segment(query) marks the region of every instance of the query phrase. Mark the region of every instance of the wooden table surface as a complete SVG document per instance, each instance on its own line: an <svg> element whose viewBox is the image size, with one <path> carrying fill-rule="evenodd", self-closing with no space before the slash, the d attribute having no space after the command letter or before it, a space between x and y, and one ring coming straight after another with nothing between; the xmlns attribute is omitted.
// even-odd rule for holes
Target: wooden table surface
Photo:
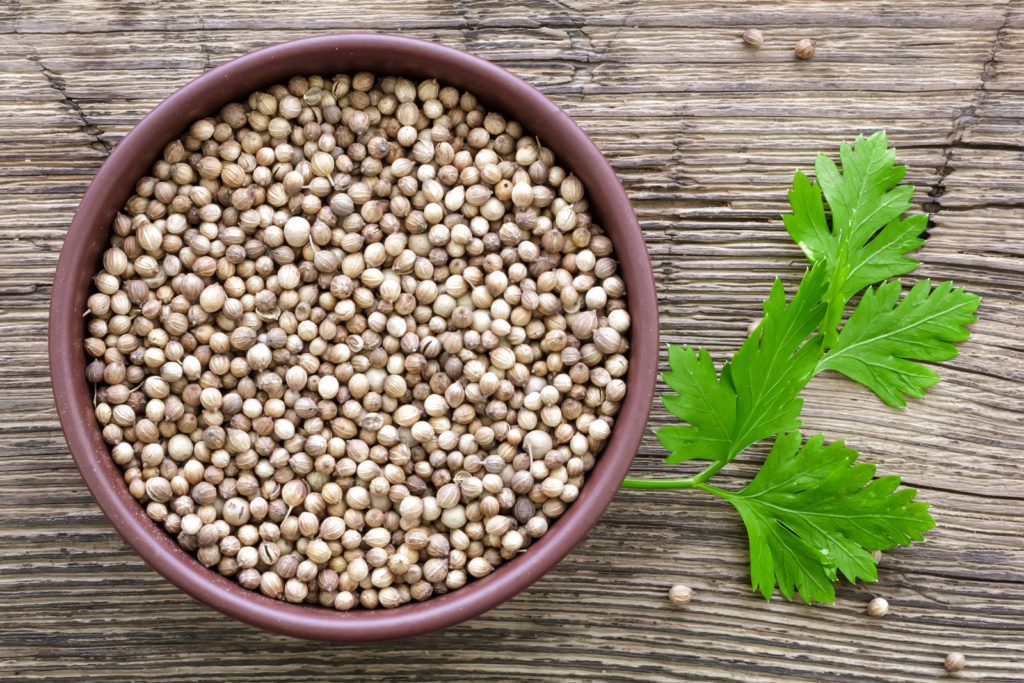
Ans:
<svg viewBox="0 0 1024 683"><path fill-rule="evenodd" d="M946 652L965 652L964 680L1024 680L1024 327L1024 3L1011 0L735 2L533 0L349 2L185 0L146 2L5 0L0 6L0 626L0 676L150 680L171 678L465 680L549 679L656 680L675 678L913 680L942 678ZM847 440L884 473L899 473L931 503L938 525L924 544L883 555L877 584L840 586L834 607L763 600L750 591L745 531L733 509L698 492L621 492L586 541L533 588L482 617L441 633L375 646L322 645L259 632L195 603L152 571L121 540L93 502L68 454L51 397L45 342L52 275L67 225L93 174L122 136L157 103L203 71L252 49L297 37L354 30L398 32L459 47L503 65L547 93L588 131L619 173L643 226L659 287L663 341L705 346L720 359L739 344L776 274L792 285L805 265L779 220L794 168L811 170L815 154L863 132L886 128L932 222L917 276L956 281L984 297L972 339L940 371L945 380L904 411L889 410L862 388L836 377L817 377L807 389L806 428ZM668 475L651 429L633 466L633 475ZM765 450L758 447L723 473L723 486L740 488ZM692 585L697 595L686 609L672 608L665 595L675 581ZM889 599L892 612L881 620L865 616L865 604L875 595ZM792 46L803 36L818 40L812 61L795 61ZM748 26L764 30L762 49L745 48L738 36ZM660 404L652 411L651 428L668 422Z"/></svg>

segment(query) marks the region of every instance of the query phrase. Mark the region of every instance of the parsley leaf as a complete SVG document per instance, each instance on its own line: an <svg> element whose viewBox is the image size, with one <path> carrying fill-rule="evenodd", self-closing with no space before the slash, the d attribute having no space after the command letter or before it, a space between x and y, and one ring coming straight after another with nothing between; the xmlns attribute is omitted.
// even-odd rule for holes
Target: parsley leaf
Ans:
<svg viewBox="0 0 1024 683"><path fill-rule="evenodd" d="M828 156L819 153L815 165L818 182L812 184L803 173L797 172L789 196L793 213L782 216L786 229L812 262L828 264L830 285L828 298L829 310L823 327L828 333L830 343L842 316L842 310L849 298L865 287L911 271L919 265L919 261L903 255L923 245L920 235L927 226L927 215L899 218L910 206L914 186L898 184L905 174L906 166L894 166L895 150L889 148L885 131L880 131L868 137L858 136L853 146L845 142L840 147L842 173ZM823 192L832 214L832 228L828 226L822 197Z"/></svg>
<svg viewBox="0 0 1024 683"><path fill-rule="evenodd" d="M656 433L660 443L671 453L664 462L674 464L693 459L719 461L727 458L736 421L736 394L727 375L719 382L710 354L706 350L668 345L668 358L671 371L662 374L664 382L678 394L662 396L662 403L668 411L690 425L669 425L658 429Z"/></svg>
<svg viewBox="0 0 1024 683"><path fill-rule="evenodd" d="M689 424L664 426L657 431L658 440L671 453L665 462L673 464L693 459L711 460L722 467L750 444L780 432L798 428L802 401L797 395L814 373L821 353L820 341L811 343L807 339L818 326L823 310L821 299L826 287L824 268L808 270L792 301L787 305L783 284L777 279L764 306L764 318L757 333L753 334L723 367L719 378L707 351L669 345L669 372L663 374L664 381L676 394L663 396L662 401L667 411Z"/></svg>
<svg viewBox="0 0 1024 683"><path fill-rule="evenodd" d="M870 551L909 544L935 525L925 503L915 501L916 490L898 489L900 479L890 476L874 479L874 465L856 464L858 453L839 442L825 446L821 434L802 444L799 394L815 373L833 369L870 388L888 405L904 407L906 396L919 396L940 377L918 361L944 361L956 355L954 343L967 339L980 298L946 282L932 290L930 281L919 282L900 302L901 282L885 280L911 271L920 263L906 254L921 246L927 216L900 217L909 209L914 187L899 185L907 169L899 165L883 131L840 147L842 171L824 154L817 156L815 184L797 171L789 197L793 213L783 217L786 229L813 263L788 305L782 284L777 280L764 307L764 318L718 374L708 351L669 345L670 370L662 377L675 394L662 397L665 407L685 424L664 426L656 434L669 453L667 464L706 459L712 463L694 477L667 479L625 479L623 487L641 489L696 488L725 498L738 510L749 532L752 585L769 600L776 587L790 600L797 591L805 601L834 601L834 582L841 573L850 581L877 579ZM756 476L744 490L732 493L705 482L751 444L774 435L776 443ZM864 290L862 299L840 330L848 300Z"/></svg>
<svg viewBox="0 0 1024 683"><path fill-rule="evenodd" d="M932 291L930 281L924 280L913 287L900 302L901 282L893 281L868 289L840 333L837 342L818 364L818 370L835 370L868 387L891 407L906 407L904 395L922 397L925 389L939 381L939 375L934 370L914 361L944 361L956 356L957 350L953 343L967 339L970 333L964 326L977 320L974 314L980 302L979 297L960 288L954 290L950 282L943 282Z"/></svg>
<svg viewBox="0 0 1024 683"><path fill-rule="evenodd" d="M838 442L824 446L824 437L816 434L801 447L802 436L798 431L776 437L775 444L756 477L738 494L705 485L700 486L726 499L738 510L747 528L750 546L752 586L769 600L777 581L780 591L791 600L796 589L805 601L834 601L833 582L840 571L849 581L877 579L876 569L870 551L884 550L922 540L922 534L935 526L928 504L914 500L916 489L898 489L900 477L887 476L874 479L875 465L854 463L860 454Z"/></svg>

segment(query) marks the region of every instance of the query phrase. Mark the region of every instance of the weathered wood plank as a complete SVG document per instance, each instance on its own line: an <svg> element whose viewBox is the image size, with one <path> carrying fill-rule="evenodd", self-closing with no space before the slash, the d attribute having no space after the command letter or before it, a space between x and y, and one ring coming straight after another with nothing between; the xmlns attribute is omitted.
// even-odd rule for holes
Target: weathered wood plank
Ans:
<svg viewBox="0 0 1024 683"><path fill-rule="evenodd" d="M1024 679L1024 438L1019 429L1024 413L1024 212L1024 5L1015 1L963 0L884 2L726 3L547 0L377 3L357 0L332 8L307 0L287 3L179 0L173 4L24 0L0 6L0 441L0 678L116 679L241 678L536 679L928 680L940 676L947 651L967 652L966 678L1005 681ZM621 492L586 542L533 588L489 614L446 632L379 646L329 647L256 632L194 603L145 566L116 535L93 503L67 453L52 404L44 345L50 284L64 232L78 201L108 151L152 106L206 69L251 49L300 36L352 30L382 30L438 40L496 61L545 91L579 121L611 160L636 206L659 282L663 341L705 346L720 360L740 343L775 275L793 285L805 266L779 221L794 168L811 169L815 154L859 133L886 127L918 191L914 202L934 215L916 278L953 279L985 298L972 340L939 369L945 380L903 412L885 408L870 393L835 376L817 377L806 392L806 427L846 440L884 473L899 473L932 504L939 526L924 544L884 555L878 585L840 586L836 606L813 607L777 600L767 604L750 593L744 531L726 504L694 493ZM652 430L670 420L657 404L633 471L651 477L688 469L664 466ZM761 444L724 472L723 487L742 487L766 452ZM677 580L697 590L695 602L683 610L670 607L664 593ZM880 621L863 616L864 604L877 594L891 600L893 612ZM797 62L791 46L806 35L820 40L814 60ZM762 50L743 47L737 34L752 25L766 32Z"/></svg>

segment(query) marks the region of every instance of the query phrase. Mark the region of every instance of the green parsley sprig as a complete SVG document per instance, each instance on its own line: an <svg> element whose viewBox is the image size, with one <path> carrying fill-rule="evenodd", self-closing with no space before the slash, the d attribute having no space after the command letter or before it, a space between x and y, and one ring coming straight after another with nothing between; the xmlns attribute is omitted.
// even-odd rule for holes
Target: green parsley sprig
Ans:
<svg viewBox="0 0 1024 683"><path fill-rule="evenodd" d="M710 463L695 476L678 479L625 479L624 488L648 489L693 488L720 496L737 508L749 534L752 587L769 600L776 587L790 600L797 591L805 601L834 601L834 583L840 573L849 581L878 579L871 553L913 543L935 524L926 503L915 500L916 489L900 488L899 476L875 477L875 466L856 462L860 454L838 442L827 444L821 434L802 440L800 392L817 373L831 369L867 387L891 407L906 407L905 396L920 397L940 376L922 363L948 360L958 353L954 343L967 340L980 298L946 281L933 288L928 280L920 281L901 300L902 282L888 279L911 272L920 263L906 254L922 246L927 215L904 216L915 188L901 184L906 168L897 165L884 130L840 146L841 169L823 153L815 163L816 183L797 171L789 197L793 212L783 217L785 227L812 263L789 302L780 280L774 282L761 322L718 373L707 350L668 345L669 369L662 378L675 393L661 397L666 409L686 424L664 426L656 434L669 453L666 464L700 460ZM774 445L754 479L739 493L715 487L706 482L753 443L775 436ZM860 293L860 299L844 323L846 305Z"/></svg>

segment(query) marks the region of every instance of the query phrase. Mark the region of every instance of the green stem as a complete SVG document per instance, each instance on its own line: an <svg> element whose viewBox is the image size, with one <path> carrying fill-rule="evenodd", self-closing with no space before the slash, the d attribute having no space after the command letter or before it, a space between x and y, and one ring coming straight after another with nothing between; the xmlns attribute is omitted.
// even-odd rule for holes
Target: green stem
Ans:
<svg viewBox="0 0 1024 683"><path fill-rule="evenodd" d="M645 490L666 489L680 489L693 488L695 485L691 478L684 479L680 478L662 479L626 478L620 487L627 489L641 489Z"/></svg>
<svg viewBox="0 0 1024 683"><path fill-rule="evenodd" d="M734 454L725 461L716 462L698 474L691 478L694 485L701 484L709 479L721 469L730 461L734 458L736 454Z"/></svg>
<svg viewBox="0 0 1024 683"><path fill-rule="evenodd" d="M849 262L849 237L841 234L839 241L839 248L835 263L831 264L829 283L826 295L826 312L821 328L824 338L824 348L830 348L835 345L838 335L838 329L846 306L847 300L842 291L849 276L850 267Z"/></svg>
<svg viewBox="0 0 1024 683"><path fill-rule="evenodd" d="M732 492L703 483L698 483L693 487L717 496L728 499Z"/></svg>
<svg viewBox="0 0 1024 683"><path fill-rule="evenodd" d="M653 479L637 478L626 478L622 484L622 488L651 490L658 489L674 489L705 488L704 483L722 468L727 463L721 462L713 464L698 474L688 478Z"/></svg>

